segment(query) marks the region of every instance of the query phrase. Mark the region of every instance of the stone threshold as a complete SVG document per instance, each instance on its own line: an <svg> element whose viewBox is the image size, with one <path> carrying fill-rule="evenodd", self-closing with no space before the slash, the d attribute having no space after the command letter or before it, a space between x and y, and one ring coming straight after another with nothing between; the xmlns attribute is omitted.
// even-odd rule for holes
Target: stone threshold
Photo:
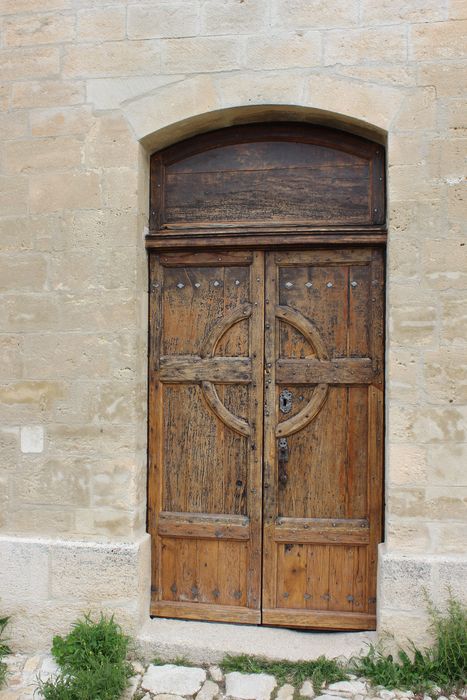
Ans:
<svg viewBox="0 0 467 700"><path fill-rule="evenodd" d="M377 632L324 632L313 630L299 630L261 626L156 618L152 618L145 623L136 638L137 655L149 663L155 656L167 661L184 656L188 661L198 664L217 664L227 654L244 654L262 656L272 660L281 660L296 661L313 659L323 655L329 658L349 658L367 649L368 644L376 642Z"/></svg>

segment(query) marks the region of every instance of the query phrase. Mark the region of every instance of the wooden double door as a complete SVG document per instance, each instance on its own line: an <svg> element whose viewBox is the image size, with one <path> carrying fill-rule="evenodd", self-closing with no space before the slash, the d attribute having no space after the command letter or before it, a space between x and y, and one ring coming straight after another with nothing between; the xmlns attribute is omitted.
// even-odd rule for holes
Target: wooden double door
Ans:
<svg viewBox="0 0 467 700"><path fill-rule="evenodd" d="M173 253L150 255L151 292L149 529L152 536L152 614L160 616L329 629L371 629L375 627L376 559L382 532L383 410L383 252L377 247L326 248L304 250Z"/></svg>

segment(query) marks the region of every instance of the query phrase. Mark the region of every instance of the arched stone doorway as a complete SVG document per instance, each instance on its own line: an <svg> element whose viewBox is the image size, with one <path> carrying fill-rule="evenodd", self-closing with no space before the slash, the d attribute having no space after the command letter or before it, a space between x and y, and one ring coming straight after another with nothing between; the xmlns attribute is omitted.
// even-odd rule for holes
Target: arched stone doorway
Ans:
<svg viewBox="0 0 467 700"><path fill-rule="evenodd" d="M151 156L150 250L149 530L153 540L152 613L163 616L329 629L373 629L375 625L377 545L382 539L384 245L385 241L384 154L381 145L334 129L285 122L232 127L194 137Z"/></svg>

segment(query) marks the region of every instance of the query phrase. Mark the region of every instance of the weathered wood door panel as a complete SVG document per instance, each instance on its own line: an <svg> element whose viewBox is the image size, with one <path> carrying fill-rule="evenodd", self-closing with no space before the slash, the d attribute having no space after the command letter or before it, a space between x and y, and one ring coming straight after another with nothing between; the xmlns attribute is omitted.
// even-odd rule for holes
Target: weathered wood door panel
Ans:
<svg viewBox="0 0 467 700"><path fill-rule="evenodd" d="M264 537L263 552L263 622L267 624L344 629L370 629L375 626L376 557L381 535L382 497L383 257L378 250L362 249L269 253L266 258L265 395Z"/></svg>
<svg viewBox="0 0 467 700"><path fill-rule="evenodd" d="M263 384L263 258L259 252L151 255L150 454L149 495L149 526L153 536L152 613L166 616L251 622L260 622L261 533L262 413L261 397Z"/></svg>
<svg viewBox="0 0 467 700"><path fill-rule="evenodd" d="M151 257L151 317L149 525L153 540L153 615L337 629L372 629L375 625L376 552L381 536L382 503L383 377L383 253L374 247L287 252L173 253Z"/></svg>

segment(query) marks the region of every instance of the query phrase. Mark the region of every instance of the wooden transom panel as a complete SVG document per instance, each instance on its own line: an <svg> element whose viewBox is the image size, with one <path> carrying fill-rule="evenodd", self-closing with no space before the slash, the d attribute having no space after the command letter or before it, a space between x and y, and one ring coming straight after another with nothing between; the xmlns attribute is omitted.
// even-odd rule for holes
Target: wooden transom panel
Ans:
<svg viewBox="0 0 467 700"><path fill-rule="evenodd" d="M332 226L366 228L384 223L384 153L382 147L357 136L309 125L278 123L265 126L252 125L229 128L196 137L153 155L151 161L151 198L150 237L190 229L192 237L199 230L214 229L221 233L230 228L246 229L276 226L307 228Z"/></svg>
<svg viewBox="0 0 467 700"><path fill-rule="evenodd" d="M383 253L377 247L343 248L266 252L257 250L150 254L150 288L151 292L149 529L152 536L152 613L163 616L332 629L370 629L375 627L376 557L382 522L383 360ZM241 163L239 151L231 157Z"/></svg>

